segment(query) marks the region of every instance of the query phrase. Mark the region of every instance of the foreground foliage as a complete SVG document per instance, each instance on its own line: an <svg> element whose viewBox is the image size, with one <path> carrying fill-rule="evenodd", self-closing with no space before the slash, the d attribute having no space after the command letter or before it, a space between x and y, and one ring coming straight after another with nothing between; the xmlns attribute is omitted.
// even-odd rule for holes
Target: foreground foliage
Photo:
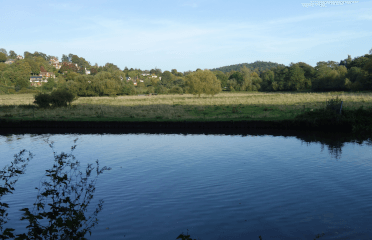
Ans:
<svg viewBox="0 0 372 240"><path fill-rule="evenodd" d="M76 160L72 153L76 146L71 146L71 152L58 154L54 153L54 164L52 168L46 171L45 176L49 178L42 182L41 186L38 190L37 200L32 211L28 208L20 209L23 213L22 221L28 221L29 225L27 226L28 232L16 236L12 233L16 230L12 228L7 228L3 231L7 218L6 208L10 205L6 203L1 203L1 212L2 216L0 224L0 239L7 239L11 238L20 239L87 239L84 237L87 233L91 233L91 229L98 223L97 215L102 209L104 201L100 199L97 207L90 217L85 216L87 209L93 197L95 190L95 186L98 176L110 168L104 167L100 169L98 159L96 162L96 167L89 163L84 174L80 170L80 162ZM6 167L1 172L1 177L5 182L4 187L1 187L0 197L8 193L12 193L16 180L11 181L12 178L16 178L20 175L25 173L25 169L28 162L32 157L31 153L29 158L23 159L27 151L23 150L15 158L10 167ZM91 174L95 169L97 176L90 180ZM53 141L50 146L53 150Z"/></svg>

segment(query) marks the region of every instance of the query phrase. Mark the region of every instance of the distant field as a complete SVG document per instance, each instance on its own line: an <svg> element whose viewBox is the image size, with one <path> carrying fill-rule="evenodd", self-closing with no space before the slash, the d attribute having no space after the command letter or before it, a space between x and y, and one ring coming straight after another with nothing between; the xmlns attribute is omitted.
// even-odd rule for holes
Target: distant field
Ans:
<svg viewBox="0 0 372 240"><path fill-rule="evenodd" d="M39 109L33 107L33 94L0 95L0 118L24 119L100 121L173 121L196 120L216 121L229 120L276 120L291 119L303 112L325 107L325 101L338 96L344 100L343 109L356 109L360 107L372 107L372 93L345 93L341 92L323 93L279 93L241 92L237 93L220 93L213 97L207 96L197 97L189 94L179 95L133 96L105 97L81 97L73 103L73 107L49 109Z"/></svg>

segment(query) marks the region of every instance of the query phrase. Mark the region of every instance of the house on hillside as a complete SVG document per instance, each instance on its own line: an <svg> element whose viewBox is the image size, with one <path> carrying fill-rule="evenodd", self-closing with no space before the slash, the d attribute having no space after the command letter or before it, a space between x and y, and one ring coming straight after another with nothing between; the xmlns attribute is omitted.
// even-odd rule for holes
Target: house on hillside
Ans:
<svg viewBox="0 0 372 240"><path fill-rule="evenodd" d="M5 60L5 64L10 64L14 63L14 59L10 59L6 61Z"/></svg>
<svg viewBox="0 0 372 240"><path fill-rule="evenodd" d="M57 58L53 58L51 59L50 59L49 63L54 67L59 70L62 66L62 62L61 64Z"/></svg>
<svg viewBox="0 0 372 240"><path fill-rule="evenodd" d="M31 76L30 79L31 86L41 86L41 84L47 82L47 80L42 78L41 76Z"/></svg>
<svg viewBox="0 0 372 240"><path fill-rule="evenodd" d="M40 67L40 72L39 76L40 76L46 79L51 78L49 77L55 78L55 74L52 72L47 72L43 66Z"/></svg>
<svg viewBox="0 0 372 240"><path fill-rule="evenodd" d="M89 74L91 73L89 69L88 71L85 67L85 74L87 75L91 75Z"/></svg>
<svg viewBox="0 0 372 240"><path fill-rule="evenodd" d="M22 60L24 58L20 55L18 55L17 58L18 60Z"/></svg>

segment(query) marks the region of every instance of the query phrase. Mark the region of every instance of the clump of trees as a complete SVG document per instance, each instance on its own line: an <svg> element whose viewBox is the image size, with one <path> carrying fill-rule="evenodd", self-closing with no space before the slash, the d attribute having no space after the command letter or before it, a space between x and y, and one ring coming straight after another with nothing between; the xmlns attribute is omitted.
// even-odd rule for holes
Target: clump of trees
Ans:
<svg viewBox="0 0 372 240"><path fill-rule="evenodd" d="M69 104L70 106L72 101L76 100L76 96L72 93L69 91L65 89L59 89L51 92L50 94L46 93L40 93L36 95L35 94L35 99L34 103L36 103L39 107L44 108L51 107L49 106L56 107L65 107Z"/></svg>

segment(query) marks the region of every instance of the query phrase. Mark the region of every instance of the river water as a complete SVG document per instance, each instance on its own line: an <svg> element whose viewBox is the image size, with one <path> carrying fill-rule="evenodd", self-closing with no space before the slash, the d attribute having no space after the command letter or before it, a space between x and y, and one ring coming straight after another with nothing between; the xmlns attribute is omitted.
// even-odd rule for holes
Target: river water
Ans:
<svg viewBox="0 0 372 240"><path fill-rule="evenodd" d="M98 215L99 222L87 239L122 239L126 240L165 239L173 240L181 233L189 233L192 238L207 240L230 240L263 239L313 239L318 234L325 233L320 239L372 239L372 147L369 141L345 142L338 146L328 146L318 142L308 142L292 136L252 135L134 134L21 134L15 135L0 136L1 168L13 161L13 155L24 149L30 150L35 156L29 163L25 174L21 176L15 187L14 194L5 196L2 200L10 204L9 215L10 219L6 227L16 228L16 234L24 232L27 223L19 220L21 216L20 208L32 208L32 204L36 201L37 189L46 170L53 166L53 153L68 152L76 139L76 148L73 153L84 168L89 163L93 163L98 159L101 167L107 166L112 168L98 177L94 197L88 210L92 213L100 198L104 200L103 210ZM54 141L54 150L48 145Z"/></svg>

